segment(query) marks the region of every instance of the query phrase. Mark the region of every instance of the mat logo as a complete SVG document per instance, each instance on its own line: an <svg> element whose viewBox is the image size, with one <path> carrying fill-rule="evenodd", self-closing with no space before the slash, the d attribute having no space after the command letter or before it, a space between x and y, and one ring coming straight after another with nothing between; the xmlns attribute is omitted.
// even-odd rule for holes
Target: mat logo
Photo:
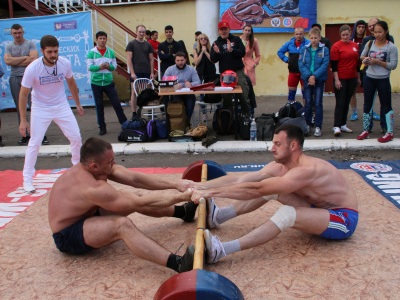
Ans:
<svg viewBox="0 0 400 300"><path fill-rule="evenodd" d="M386 173L382 174L369 174L364 177L371 181L371 185L373 186L380 192L395 205L400 209L400 174L396 173Z"/></svg>
<svg viewBox="0 0 400 300"><path fill-rule="evenodd" d="M374 172L372 173L381 172L388 172L392 171L392 167L389 166L384 164L374 163L367 163L362 162L360 163L354 163L350 165L351 168L357 170L359 170L367 172Z"/></svg>

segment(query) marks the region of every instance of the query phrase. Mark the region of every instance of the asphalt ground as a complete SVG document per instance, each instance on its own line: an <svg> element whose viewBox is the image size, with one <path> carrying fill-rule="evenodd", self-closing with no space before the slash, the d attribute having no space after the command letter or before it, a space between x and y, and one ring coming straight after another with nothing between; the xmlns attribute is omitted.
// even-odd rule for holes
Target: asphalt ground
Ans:
<svg viewBox="0 0 400 300"><path fill-rule="evenodd" d="M348 122L348 127L353 129L354 133L342 133L340 137L335 137L332 131L335 102L335 95L324 95L324 118L321 137L316 137L312 134L305 140L321 147L313 147L319 151L313 151L312 155L327 159L331 159L343 161L348 160L366 160L370 161L391 160L399 160L398 150L389 149L395 142L390 142L384 145L376 143L366 150L362 148L345 151L335 151L330 147L323 146L332 143L345 143L349 141L361 146L364 141L356 141L356 137L362 130L362 120ZM167 153L174 143L170 143L166 140L156 140L154 153L136 153L132 156L121 153L117 154L117 162L129 167L148 167L187 166L194 161L204 159L214 160L223 163L260 163L272 160L272 155L264 150L247 152L238 151L238 154L232 151L228 154L223 152L224 149L219 149L221 152L196 153L196 151L189 151L185 153ZM0 133L3 138L4 146L0 151L11 153L0 158L0 170L23 170L23 154L26 146L19 146L18 142L21 138L17 125L17 113L13 111L0 111L2 126ZM79 117L74 109L80 128L83 141L90 137L95 136L99 137L95 107L85 107L85 116ZM105 112L107 127L107 134L100 137L115 145L124 144L118 141L118 135L121 129L110 102L106 101ZM257 107L255 111L255 117L265 113L274 113L287 102L287 96L261 96L257 98ZM70 156L60 156L56 154L38 158L37 169L50 169L70 166ZM64 136L56 124L52 123L46 133L51 146L58 145L68 145L69 141ZM395 118L399 116L400 106L400 95L393 92L392 97L393 109L395 113ZM379 122L374 120L374 127L369 140L374 141L382 135ZM359 116L361 116L363 100L363 94L357 94ZM217 136L218 141L234 141L234 135ZM211 124L212 114L208 113L209 120L208 124L209 130L208 136L214 135ZM131 115L131 110L129 106L123 106L124 110L129 119ZM249 146L250 141L240 141L236 144ZM400 128L398 121L394 129L395 137ZM379 112L379 103L377 99L374 109ZM42 146L41 150L45 151L50 146ZM198 107L196 106L194 114L198 116ZM301 101L301 96L297 96L296 100ZM146 147L150 147L152 143L146 143Z"/></svg>

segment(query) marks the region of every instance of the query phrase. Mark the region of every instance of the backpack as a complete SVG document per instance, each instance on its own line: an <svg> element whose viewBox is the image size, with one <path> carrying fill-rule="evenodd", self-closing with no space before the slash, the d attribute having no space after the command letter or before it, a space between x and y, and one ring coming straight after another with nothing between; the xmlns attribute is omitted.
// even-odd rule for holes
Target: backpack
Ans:
<svg viewBox="0 0 400 300"><path fill-rule="evenodd" d="M157 139L158 136L157 129L156 121L154 120L149 120L147 123L147 127L146 125L148 139L146 140L149 142L151 142Z"/></svg>
<svg viewBox="0 0 400 300"><path fill-rule="evenodd" d="M296 106L291 103L287 103L287 104L279 109L278 116L279 120L285 118L296 118L297 116L297 110Z"/></svg>
<svg viewBox="0 0 400 300"><path fill-rule="evenodd" d="M292 124L296 125L301 128L304 134L304 136L308 136L310 134L310 130L308 125L307 124L305 118L302 116L298 116L300 117L292 118L287 117L279 120L279 124L281 125L286 124Z"/></svg>
<svg viewBox="0 0 400 300"><path fill-rule="evenodd" d="M223 135L232 134L234 131L234 113L232 108L218 108L215 112L213 118L213 129L214 129L216 133Z"/></svg>
<svg viewBox="0 0 400 300"><path fill-rule="evenodd" d="M159 139L164 139L168 137L168 134L167 123L166 119L156 119L155 122L156 122L157 130L157 134Z"/></svg>
<svg viewBox="0 0 400 300"><path fill-rule="evenodd" d="M169 122L170 131L179 130L185 130L187 126L187 118L185 106L183 102L177 101L170 101L172 102L168 103L167 109L167 113Z"/></svg>
<svg viewBox="0 0 400 300"><path fill-rule="evenodd" d="M257 141L270 141L273 139L275 128L275 115L273 114L263 114L255 119L257 128Z"/></svg>
<svg viewBox="0 0 400 300"><path fill-rule="evenodd" d="M250 129L252 120L249 116L241 115L239 118L239 133L240 137L244 140L250 140Z"/></svg>

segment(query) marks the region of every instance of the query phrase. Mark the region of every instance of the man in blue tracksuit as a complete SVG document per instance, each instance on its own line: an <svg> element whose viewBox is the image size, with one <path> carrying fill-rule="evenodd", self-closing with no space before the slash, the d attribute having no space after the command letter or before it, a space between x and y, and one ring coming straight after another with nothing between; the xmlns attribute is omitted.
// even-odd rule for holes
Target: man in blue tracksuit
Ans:
<svg viewBox="0 0 400 300"><path fill-rule="evenodd" d="M309 33L311 43L301 48L298 63L299 69L301 73L301 78L304 82L304 97L306 101L305 110L305 116L308 127L312 125L312 110L313 96L314 94L315 112L315 130L314 135L318 137L321 136L321 131L323 119L323 106L322 102L325 82L327 78L327 70L329 63L329 49L320 43L321 35L319 28L312 28Z"/></svg>
<svg viewBox="0 0 400 300"><path fill-rule="evenodd" d="M278 50L277 54L282 61L289 64L288 65L289 72L288 83L289 92L288 99L289 102L294 102L297 88L299 81L300 81L303 91L303 82L301 79L301 75L299 70L298 65L299 50L310 42L304 38L304 29L301 27L295 27L294 38L287 42ZM288 52L289 56L284 55Z"/></svg>

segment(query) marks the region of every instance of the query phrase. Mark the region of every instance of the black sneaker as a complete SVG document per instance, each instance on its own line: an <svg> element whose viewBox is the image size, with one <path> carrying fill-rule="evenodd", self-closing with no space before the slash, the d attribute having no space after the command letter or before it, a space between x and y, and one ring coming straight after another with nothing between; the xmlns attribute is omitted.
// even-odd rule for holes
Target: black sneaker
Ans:
<svg viewBox="0 0 400 300"><path fill-rule="evenodd" d="M99 135L105 135L107 132L106 127L100 127Z"/></svg>
<svg viewBox="0 0 400 300"><path fill-rule="evenodd" d="M22 137L22 138L19 142L20 145L27 145L29 141L30 137L31 136L25 136L27 137Z"/></svg>
<svg viewBox="0 0 400 300"><path fill-rule="evenodd" d="M3 147L4 145L3 141L2 143L2 138L0 135L0 147Z"/></svg>
<svg viewBox="0 0 400 300"><path fill-rule="evenodd" d="M188 202L183 205L183 207L185 211L185 215L182 219L186 222L192 222L194 218L196 210L198 206L198 204L196 204L193 202Z"/></svg>
<svg viewBox="0 0 400 300"><path fill-rule="evenodd" d="M46 136L45 135L42 141L42 145L49 145L49 142Z"/></svg>
<svg viewBox="0 0 400 300"><path fill-rule="evenodd" d="M178 272L181 273L189 271L193 269L193 265L195 249L194 245L189 245L185 253L182 257L180 257L178 269Z"/></svg>

